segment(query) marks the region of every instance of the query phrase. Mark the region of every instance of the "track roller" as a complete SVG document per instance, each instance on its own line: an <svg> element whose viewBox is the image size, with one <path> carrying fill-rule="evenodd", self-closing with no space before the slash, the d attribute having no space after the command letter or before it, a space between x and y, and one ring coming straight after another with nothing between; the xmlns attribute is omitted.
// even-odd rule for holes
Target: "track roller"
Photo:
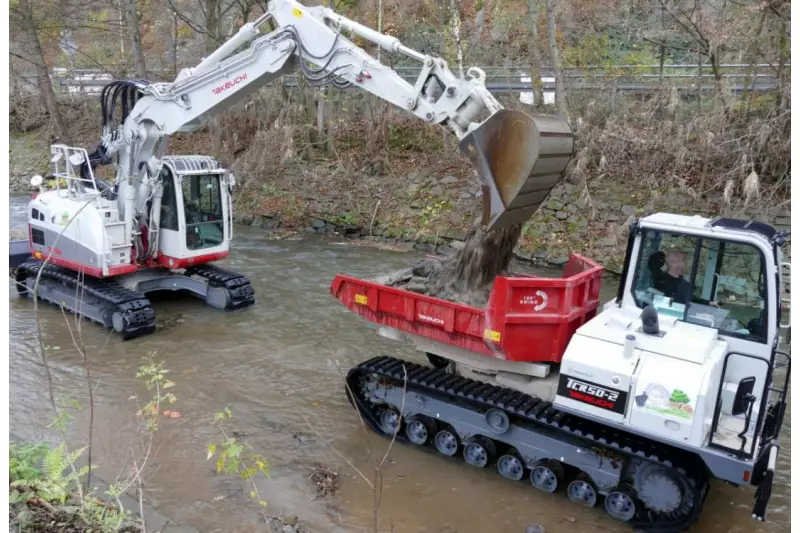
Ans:
<svg viewBox="0 0 800 533"><path fill-rule="evenodd" d="M407 421L405 431L406 437L414 444L422 446L426 445L436 433L436 425L434 421L424 416L416 416Z"/></svg>
<svg viewBox="0 0 800 533"><path fill-rule="evenodd" d="M460 444L457 432L449 426L446 426L437 433L434 439L434 445L439 452L447 456L454 456L458 451Z"/></svg>
<svg viewBox="0 0 800 533"><path fill-rule="evenodd" d="M393 408L386 408L380 416L381 427L387 434L394 435L399 429L402 423L401 415Z"/></svg>
<svg viewBox="0 0 800 533"><path fill-rule="evenodd" d="M587 507L593 507L597 502L598 495L596 487L589 476L582 472L567 486L567 495L570 500L576 503L579 503Z"/></svg>
<svg viewBox="0 0 800 533"><path fill-rule="evenodd" d="M604 505L606 512L641 533L677 533L686 530L696 523L708 490L708 474L700 461L674 448L559 411L551 403L538 398L451 374L447 371L388 357L376 357L349 370L346 385L348 398L372 430L386 437L398 427L397 440L431 447L447 457L461 457L470 465L482 468L493 466L504 478L514 481L528 480L536 488L546 493L564 492L571 501L590 507ZM583 448L609 451L612 457L624 457L623 469L610 494L601 493L587 464ZM531 450L542 450L529 459ZM400 405L406 414L399 418ZM386 415L387 406L396 409Z"/></svg>
<svg viewBox="0 0 800 533"><path fill-rule="evenodd" d="M503 477L515 481L519 481L524 477L525 466L517 451L512 449L508 451L498 459L496 467L498 471Z"/></svg>
<svg viewBox="0 0 800 533"><path fill-rule="evenodd" d="M480 468L484 468L492 461L496 454L495 444L492 440L482 436L476 436L465 443L463 451L464 460L471 465Z"/></svg>
<svg viewBox="0 0 800 533"><path fill-rule="evenodd" d="M564 470L560 463L552 460L540 460L531 471L530 478L532 485L536 488L545 492L552 493L556 491L563 480L564 476Z"/></svg>
<svg viewBox="0 0 800 533"><path fill-rule="evenodd" d="M606 495L605 502L605 508L609 515L624 522L632 520L636 515L637 511L636 498L634 492L628 487L623 485L614 489Z"/></svg>
<svg viewBox="0 0 800 533"><path fill-rule="evenodd" d="M507 432L510 427L510 422L507 414L499 409L494 408L488 410L485 415L486 421L491 430L498 434L503 434Z"/></svg>

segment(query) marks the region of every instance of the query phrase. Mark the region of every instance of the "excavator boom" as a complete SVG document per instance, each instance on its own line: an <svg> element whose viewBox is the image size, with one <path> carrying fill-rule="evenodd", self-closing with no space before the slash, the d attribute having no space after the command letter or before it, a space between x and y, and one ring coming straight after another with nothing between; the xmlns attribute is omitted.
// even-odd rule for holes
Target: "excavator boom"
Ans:
<svg viewBox="0 0 800 533"><path fill-rule="evenodd" d="M486 88L484 71L470 67L464 79L453 74L443 59L426 55L404 46L396 37L384 35L321 6L307 7L293 0L271 0L265 14L248 24L194 68L182 70L173 83L114 82L103 95L104 129L102 138L103 158L116 155L117 181L120 185L120 212L125 214L127 236L134 228L134 218L141 220L157 180L168 134L193 131L253 92L284 75L299 71L312 86L332 85L337 88L359 87L409 112L428 123L442 127L460 139L460 149L473 164L483 183L483 223L486 230L522 223L532 215L561 176L573 152L573 143L569 125L557 117L539 115L532 117L523 112L504 109ZM418 79L413 85L341 34L346 30L391 52L403 54L422 63ZM113 110L120 95L136 103L114 121Z"/></svg>

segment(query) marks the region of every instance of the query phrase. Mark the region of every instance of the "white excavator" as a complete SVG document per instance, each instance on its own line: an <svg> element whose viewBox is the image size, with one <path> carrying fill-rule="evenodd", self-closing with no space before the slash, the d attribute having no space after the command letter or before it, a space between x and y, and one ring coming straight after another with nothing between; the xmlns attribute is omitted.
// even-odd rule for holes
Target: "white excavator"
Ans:
<svg viewBox="0 0 800 533"><path fill-rule="evenodd" d="M42 190L43 177L34 175L31 184L40 189L29 204L29 241L21 256L11 253L19 295L26 296L36 290L38 297L111 328L127 339L152 333L156 327L155 313L146 295L153 291L187 291L215 308L239 310L255 303L254 291L247 277L211 264L228 256L232 232L232 191L236 178L213 158L199 155L165 155L170 134L194 131L247 96L284 75L300 72L311 86L358 87L404 109L428 123L444 128L460 140L460 147L483 178L484 223L487 228L498 228L524 221L531 216L559 178L545 167L567 163L572 147L569 125L554 117L529 115L504 109L485 88L485 73L472 67L465 78L455 77L443 59L422 54L403 45L398 39L367 28L324 7L306 7L292 0L271 0L264 14L248 24L195 67L182 70L172 83L119 80L109 83L101 93L102 139L95 152L59 144L51 146L56 190ZM346 38L341 32L348 31L387 50L420 60L422 70L414 86ZM94 177L95 166L113 164L116 172L112 185Z"/></svg>

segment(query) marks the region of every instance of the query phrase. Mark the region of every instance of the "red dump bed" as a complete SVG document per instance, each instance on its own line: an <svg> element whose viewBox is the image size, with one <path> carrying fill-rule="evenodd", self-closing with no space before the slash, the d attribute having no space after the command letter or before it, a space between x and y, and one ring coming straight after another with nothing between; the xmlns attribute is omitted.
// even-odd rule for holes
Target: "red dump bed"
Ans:
<svg viewBox="0 0 800 533"><path fill-rule="evenodd" d="M371 322L479 353L514 361L559 363L574 331L595 315L599 302L602 267L590 260L576 254L572 254L560 278L545 278L523 275L496 278L486 310L475 308L344 275L337 275L331 286L331 293L352 311Z"/></svg>

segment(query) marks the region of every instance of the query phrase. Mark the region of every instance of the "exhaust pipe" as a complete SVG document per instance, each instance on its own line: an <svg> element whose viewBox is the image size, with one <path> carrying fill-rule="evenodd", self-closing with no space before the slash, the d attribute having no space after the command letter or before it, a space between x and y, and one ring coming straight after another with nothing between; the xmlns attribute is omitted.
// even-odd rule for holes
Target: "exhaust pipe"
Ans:
<svg viewBox="0 0 800 533"><path fill-rule="evenodd" d="M531 218L556 184L560 181L574 152L574 138L568 122L554 115L537 114L532 117L523 112L501 109L461 139L459 146L462 153L472 162L483 182L483 210L482 225L486 231L499 229L523 223Z"/></svg>

